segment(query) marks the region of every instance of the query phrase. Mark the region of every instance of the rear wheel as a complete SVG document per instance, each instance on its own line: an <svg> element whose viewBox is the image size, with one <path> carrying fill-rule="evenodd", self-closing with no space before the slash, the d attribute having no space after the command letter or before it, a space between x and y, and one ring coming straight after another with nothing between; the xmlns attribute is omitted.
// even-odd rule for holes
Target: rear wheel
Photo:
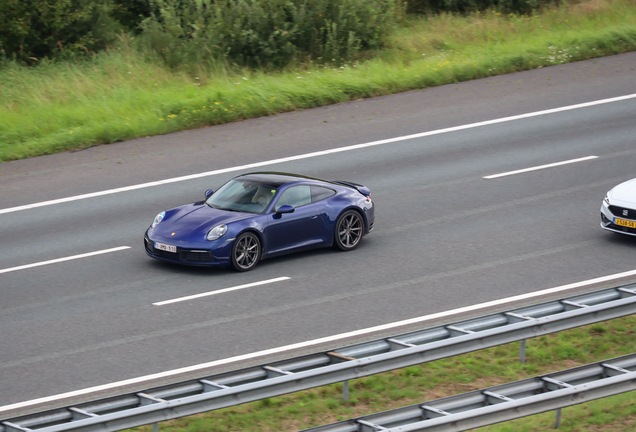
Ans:
<svg viewBox="0 0 636 432"><path fill-rule="evenodd" d="M339 250L347 251L355 249L358 245L364 234L364 222L361 215L357 212L353 210L347 210L337 219L334 235L334 244Z"/></svg>
<svg viewBox="0 0 636 432"><path fill-rule="evenodd" d="M262 251L259 239L255 234L248 232L240 235L235 241L232 250L231 262L234 269L240 272L248 271L254 268L260 259Z"/></svg>

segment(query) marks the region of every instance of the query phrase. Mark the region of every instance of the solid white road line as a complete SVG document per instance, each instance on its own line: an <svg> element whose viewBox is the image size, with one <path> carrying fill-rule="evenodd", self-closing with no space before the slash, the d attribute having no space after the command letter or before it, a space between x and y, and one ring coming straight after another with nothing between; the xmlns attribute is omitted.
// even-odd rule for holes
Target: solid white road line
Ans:
<svg viewBox="0 0 636 432"><path fill-rule="evenodd" d="M431 320L505 304L513 302L542 296L568 290L636 275L636 269L625 272L601 277L548 289L482 303L405 320L307 341L237 356L182 368L107 384L50 396L0 407L0 413L12 410L63 399L138 383L227 364L306 347L389 329L411 324L415 324Z"/></svg>
<svg viewBox="0 0 636 432"><path fill-rule="evenodd" d="M152 303L152 305L158 306L195 299L208 296L229 292L246 288L268 284L292 279L289 277L279 277L277 278L271 279L242 285L223 289L214 291L197 294L174 299L168 300Z"/></svg>
<svg viewBox="0 0 636 432"><path fill-rule="evenodd" d="M132 247L126 246L119 247L103 250L82 254L60 258L36 263L30 264L9 268L4 269L0 269L0 274L42 266L52 264L83 258L99 255L122 250L129 249Z"/></svg>
<svg viewBox="0 0 636 432"><path fill-rule="evenodd" d="M598 158L598 156L588 156L585 157L574 159L553 163L522 169L492 175L484 176L483 179L491 179L523 173L533 171L554 167L569 164L585 161Z"/></svg>
<svg viewBox="0 0 636 432"><path fill-rule="evenodd" d="M304 154L254 163L168 179L113 189L42 202L10 208L0 209L0 214L8 213L68 202L101 196L151 187L226 173L250 169L269 165L310 158L386 144L413 139L501 123L556 113L626 100L636 98L636 94L622 96L584 103L508 117L442 129L388 139Z"/></svg>

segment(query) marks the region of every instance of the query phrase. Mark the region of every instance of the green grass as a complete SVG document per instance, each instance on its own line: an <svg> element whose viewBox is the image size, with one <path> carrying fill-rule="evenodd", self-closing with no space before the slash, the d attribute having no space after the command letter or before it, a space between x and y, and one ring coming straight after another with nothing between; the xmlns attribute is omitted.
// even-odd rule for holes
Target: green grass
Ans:
<svg viewBox="0 0 636 432"><path fill-rule="evenodd" d="M11 63L0 69L0 162L210 125L415 89L631 51L636 49L636 0L589 0L575 5L566 5L527 17L485 12L463 17L450 15L422 18L410 22L393 35L387 48L379 52L369 53L366 59L341 67L324 67L308 62L278 73L245 70L231 72L231 68L220 66L215 71L181 72L163 68L132 49L129 38L123 35L118 46L83 63L55 63L29 69Z"/></svg>
<svg viewBox="0 0 636 432"><path fill-rule="evenodd" d="M161 432L233 431L256 432L295 431L356 417L497 385L636 352L636 315L527 340L526 364L520 364L518 342L350 381L350 400L342 400L342 384L340 383L166 422L159 424ZM635 394L631 392L566 408L562 412L560 431L636 431L636 413ZM553 429L555 421L555 412L550 412L479 429L485 432L537 432ZM133 430L149 432L152 427L144 426Z"/></svg>

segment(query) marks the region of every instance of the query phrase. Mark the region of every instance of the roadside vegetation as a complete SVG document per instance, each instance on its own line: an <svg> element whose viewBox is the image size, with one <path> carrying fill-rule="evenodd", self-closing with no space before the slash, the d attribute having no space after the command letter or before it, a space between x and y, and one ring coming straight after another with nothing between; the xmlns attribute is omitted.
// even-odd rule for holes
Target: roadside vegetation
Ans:
<svg viewBox="0 0 636 432"><path fill-rule="evenodd" d="M145 11L145 20L129 10L118 10L138 31L126 31L112 23L99 21L103 32L110 29L109 37L98 38L96 33L57 44L49 37L49 44L38 57L21 52L25 45L9 47L0 33L0 108L0 162L75 149L313 107L599 57L636 50L636 0L576 0L558 5L528 1L500 2L489 8L476 1L415 3L407 8L400 3L376 1L344 1L349 9L332 10L331 0L318 0L307 4L319 5L324 11L311 10L312 14L331 14L328 20L317 21L313 27L292 26L268 37L247 26L259 12L248 8L232 16L243 39L211 39L212 24L229 11L183 10L177 0L150 3L162 7ZM261 13L269 26L281 17L275 12ZM302 46L298 45L313 34L318 43ZM191 19L204 15L204 22L184 24L186 18ZM295 9L297 23L309 12ZM98 9L83 18L98 20ZM248 44L249 40L263 42L255 47ZM191 4L212 4L206 0Z"/></svg>
<svg viewBox="0 0 636 432"><path fill-rule="evenodd" d="M342 400L342 383L331 385L166 422L158 424L160 432L266 432L295 431L441 398L571 368L636 352L636 315L617 319L527 340L525 365L519 362L520 343L512 343L351 381L349 401ZM603 431L608 432L631 432L636 430L636 408L634 391L562 409L560 431L567 432ZM555 411L477 429L484 432L541 432L554 429L555 423ZM147 432L153 430L151 425L132 430Z"/></svg>

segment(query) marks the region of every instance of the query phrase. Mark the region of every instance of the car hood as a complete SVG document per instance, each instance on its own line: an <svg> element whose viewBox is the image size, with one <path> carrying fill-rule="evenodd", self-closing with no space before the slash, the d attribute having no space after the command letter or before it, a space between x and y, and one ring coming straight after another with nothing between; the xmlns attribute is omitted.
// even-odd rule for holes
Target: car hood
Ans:
<svg viewBox="0 0 636 432"><path fill-rule="evenodd" d="M609 196L612 204L622 206L626 206L632 208L636 205L636 179L632 179L620 184L616 186L610 191Z"/></svg>
<svg viewBox="0 0 636 432"><path fill-rule="evenodd" d="M168 210L164 219L160 224L155 227L155 233L160 236L183 240L187 240L206 235L209 230L218 225L223 224L228 224L235 221L244 219L255 216L254 214L222 210L212 208L204 204L190 204Z"/></svg>

